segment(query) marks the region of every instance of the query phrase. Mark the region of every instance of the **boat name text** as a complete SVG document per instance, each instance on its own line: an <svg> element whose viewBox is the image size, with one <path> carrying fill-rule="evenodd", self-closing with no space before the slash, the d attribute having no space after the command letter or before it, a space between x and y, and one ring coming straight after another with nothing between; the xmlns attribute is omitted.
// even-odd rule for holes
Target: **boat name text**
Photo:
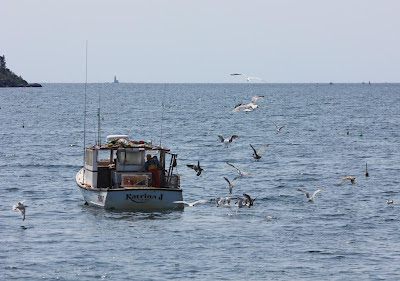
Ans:
<svg viewBox="0 0 400 281"><path fill-rule="evenodd" d="M151 200L151 199L155 199L162 200L163 198L163 194L158 195L160 196L147 194L138 195L130 194L126 194L126 200L130 200L136 203L145 203Z"/></svg>

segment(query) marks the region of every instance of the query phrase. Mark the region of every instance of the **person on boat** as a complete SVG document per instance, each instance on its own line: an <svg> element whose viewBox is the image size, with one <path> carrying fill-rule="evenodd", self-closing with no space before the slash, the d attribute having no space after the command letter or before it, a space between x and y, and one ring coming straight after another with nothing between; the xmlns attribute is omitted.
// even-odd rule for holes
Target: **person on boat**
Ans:
<svg viewBox="0 0 400 281"><path fill-rule="evenodd" d="M144 169L146 172L150 172L152 175L152 186L155 187L161 187L159 174L158 169L164 170L163 169L163 168L159 161L158 161L157 157L154 156L154 158L151 154L147 154L146 158L147 160L145 164L144 165Z"/></svg>

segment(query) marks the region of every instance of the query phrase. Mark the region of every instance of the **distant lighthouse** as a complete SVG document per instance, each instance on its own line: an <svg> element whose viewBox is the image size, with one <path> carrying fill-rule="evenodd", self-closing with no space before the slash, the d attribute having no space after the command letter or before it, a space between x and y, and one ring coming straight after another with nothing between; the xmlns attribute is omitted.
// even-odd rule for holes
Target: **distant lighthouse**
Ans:
<svg viewBox="0 0 400 281"><path fill-rule="evenodd" d="M119 82L116 77L117 76L114 76L114 80L113 83L119 83Z"/></svg>

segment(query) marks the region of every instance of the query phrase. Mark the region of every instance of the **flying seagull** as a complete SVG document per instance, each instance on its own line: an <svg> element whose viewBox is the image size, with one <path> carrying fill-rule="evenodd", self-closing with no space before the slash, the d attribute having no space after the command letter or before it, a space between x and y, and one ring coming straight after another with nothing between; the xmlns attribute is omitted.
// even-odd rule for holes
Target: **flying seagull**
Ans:
<svg viewBox="0 0 400 281"><path fill-rule="evenodd" d="M266 81L260 78L256 77L249 76L245 74L239 73L232 73L231 76L244 76L246 78L247 82L249 82L253 80L257 80L259 81L266 82Z"/></svg>
<svg viewBox="0 0 400 281"><path fill-rule="evenodd" d="M19 210L20 214L21 214L23 222L25 219L25 208L28 207L23 204L25 200L23 200L17 203L17 204L13 206L13 210Z"/></svg>
<svg viewBox="0 0 400 281"><path fill-rule="evenodd" d="M339 183L341 183L345 181L346 180L351 180L349 181L353 184L355 183L355 179L357 178L351 176L347 176L339 180Z"/></svg>
<svg viewBox="0 0 400 281"><path fill-rule="evenodd" d="M239 137L237 135L233 135L229 138L225 138L221 135L218 135L218 136L220 140L222 144L223 142L223 145L227 148L229 144L230 143L235 139Z"/></svg>
<svg viewBox="0 0 400 281"><path fill-rule="evenodd" d="M201 199L203 200L198 200L193 202L179 201L175 201L172 203L181 204L185 204L189 206L189 207L193 207L196 204L200 203L204 203L208 201L208 200Z"/></svg>
<svg viewBox="0 0 400 281"><path fill-rule="evenodd" d="M243 194L244 198L244 202L243 203L247 205L250 209L251 205L252 207L255 200L255 198L253 199L247 194Z"/></svg>
<svg viewBox="0 0 400 281"><path fill-rule="evenodd" d="M253 96L251 100L248 104L243 104L241 103L236 105L232 111L233 112L235 112L242 109L246 112L252 111L259 107L255 102L259 99L264 97L265 96L260 96L256 95L258 96Z"/></svg>
<svg viewBox="0 0 400 281"><path fill-rule="evenodd" d="M285 126L286 128L286 124L282 125L283 126L279 126L274 122L273 122L276 128L277 134L281 132L279 131L284 128Z"/></svg>
<svg viewBox="0 0 400 281"><path fill-rule="evenodd" d="M256 161L260 159L262 157L259 154L260 152L269 146L269 144L266 145L262 147L257 151L256 151L254 147L250 144L250 146L253 150L253 157Z"/></svg>
<svg viewBox="0 0 400 281"><path fill-rule="evenodd" d="M242 171L236 167L232 164L228 162L225 163L231 166L236 169L236 170L239 175L239 177L249 176L253 176L252 174Z"/></svg>
<svg viewBox="0 0 400 281"><path fill-rule="evenodd" d="M222 177L227 181L228 184L229 194L232 194L233 184L238 178L239 177L235 177L232 181L229 181L226 177Z"/></svg>
<svg viewBox="0 0 400 281"><path fill-rule="evenodd" d="M197 166L195 165L187 164L187 168L188 167L196 171L197 172L197 176L201 176L203 170L200 166L199 160Z"/></svg>
<svg viewBox="0 0 400 281"><path fill-rule="evenodd" d="M307 198L307 200L308 202L313 201L314 198L316 194L322 190L324 190L320 188L316 190L312 193L311 198L308 192L302 189L299 189L297 190L301 192L304 193Z"/></svg>

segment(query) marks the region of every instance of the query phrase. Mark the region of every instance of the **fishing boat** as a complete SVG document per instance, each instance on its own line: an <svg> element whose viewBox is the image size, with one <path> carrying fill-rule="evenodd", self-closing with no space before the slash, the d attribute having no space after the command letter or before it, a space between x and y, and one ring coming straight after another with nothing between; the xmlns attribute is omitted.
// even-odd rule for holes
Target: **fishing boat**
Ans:
<svg viewBox="0 0 400 281"><path fill-rule="evenodd" d="M84 164L82 168L76 175L76 182L80 189L86 204L101 207L106 209L123 210L136 210L149 211L176 208L183 208L182 204L177 204L173 201L181 201L183 198L179 175L175 173L177 160L177 154L171 153L169 148L155 145L150 141L134 141L129 139L128 135L109 135L106 139L106 143L85 147ZM158 174L156 179L154 172L149 172L144 169L146 156L158 162ZM165 169L168 159L169 163L168 170Z"/></svg>
<svg viewBox="0 0 400 281"><path fill-rule="evenodd" d="M98 125L97 139L95 144L91 146L86 146L87 78L87 41L86 43L86 74L84 107L83 166L76 175L76 183L81 191L86 204L114 210L131 210L150 211L177 208L183 208L183 204L173 202L183 200L179 174L175 173L177 165L177 154L171 153L170 149L161 145L161 136L159 146L153 145L151 141L138 141L130 140L128 135L110 135L106 137L106 143L101 145L101 133L100 94L98 95L99 105L97 109ZM167 171L165 167L169 159L169 166ZM113 82L117 81L115 76Z"/></svg>

